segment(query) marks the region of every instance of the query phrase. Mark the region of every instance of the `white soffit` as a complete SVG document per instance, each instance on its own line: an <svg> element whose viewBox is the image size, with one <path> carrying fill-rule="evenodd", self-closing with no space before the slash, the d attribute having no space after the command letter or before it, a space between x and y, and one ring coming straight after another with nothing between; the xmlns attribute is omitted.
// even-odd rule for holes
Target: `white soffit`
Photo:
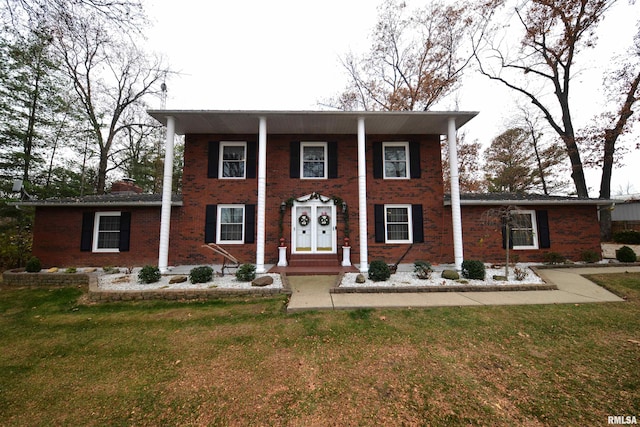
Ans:
<svg viewBox="0 0 640 427"><path fill-rule="evenodd" d="M165 126L168 116L174 117L176 134L253 134L258 132L260 117L266 118L268 134L357 134L357 120L361 117L365 119L366 134L447 134L449 118L454 118L458 129L478 114L477 112L462 112L458 111L446 112L411 112L315 111L222 111L200 110L150 110L149 114Z"/></svg>

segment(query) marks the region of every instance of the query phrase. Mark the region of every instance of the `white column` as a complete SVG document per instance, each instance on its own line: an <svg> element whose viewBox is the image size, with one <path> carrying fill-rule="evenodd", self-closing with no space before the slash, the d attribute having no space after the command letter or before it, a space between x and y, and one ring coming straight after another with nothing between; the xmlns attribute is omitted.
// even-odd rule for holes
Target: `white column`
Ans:
<svg viewBox="0 0 640 427"><path fill-rule="evenodd" d="M259 121L258 156L258 188L257 219L256 230L257 234L256 239L257 246L256 251L256 273L262 273L266 272L264 263L265 255L265 242L266 236L265 223L266 201L266 144L267 126L265 117L261 117Z"/></svg>
<svg viewBox="0 0 640 427"><path fill-rule="evenodd" d="M455 269L461 272L463 259L463 245L461 215L460 200L459 179L456 136L456 129L455 118L451 117L448 122L448 135L450 174L451 200L453 237Z"/></svg>
<svg viewBox="0 0 640 427"><path fill-rule="evenodd" d="M364 273L368 272L368 256L367 211L366 180L366 162L365 157L366 153L365 120L361 116L358 120L358 186L359 208L359 232L360 254L360 271Z"/></svg>
<svg viewBox="0 0 640 427"><path fill-rule="evenodd" d="M168 262L169 240L171 216L172 187L174 152L175 122L174 117L168 115L167 120L167 128L165 146L164 171L163 176L162 203L161 210L160 233L158 267L161 273L166 273L168 270Z"/></svg>

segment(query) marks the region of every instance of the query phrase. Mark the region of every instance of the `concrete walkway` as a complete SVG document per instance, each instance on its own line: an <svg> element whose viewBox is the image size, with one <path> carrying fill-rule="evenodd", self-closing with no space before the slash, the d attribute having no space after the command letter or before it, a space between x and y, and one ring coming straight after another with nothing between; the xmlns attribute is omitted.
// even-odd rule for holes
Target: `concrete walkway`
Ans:
<svg viewBox="0 0 640 427"><path fill-rule="evenodd" d="M621 298L581 276L587 274L599 274L629 272L640 272L640 266L621 266L619 267L595 267L544 269L538 270L540 277L546 282L557 286L559 290L480 292L379 293L329 293L330 288L337 286L337 276L288 276L292 292L287 311L370 308L398 308L421 307L499 305L554 304L612 302L623 302Z"/></svg>

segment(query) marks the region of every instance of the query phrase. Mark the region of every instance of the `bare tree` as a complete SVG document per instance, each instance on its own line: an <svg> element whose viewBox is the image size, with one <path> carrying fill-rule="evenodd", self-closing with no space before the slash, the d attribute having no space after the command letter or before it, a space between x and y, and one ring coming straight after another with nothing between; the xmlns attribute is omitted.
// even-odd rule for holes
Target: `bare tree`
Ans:
<svg viewBox="0 0 640 427"><path fill-rule="evenodd" d="M481 169L481 162L480 162L482 147L478 140L468 143L466 141L466 135L462 132L458 134L457 145L459 183L460 191L464 193L478 193L486 190L486 184L480 173ZM447 148L446 140L443 140L441 148L443 169L443 177L445 192L450 192L450 172L449 151Z"/></svg>
<svg viewBox="0 0 640 427"><path fill-rule="evenodd" d="M101 195L104 191L108 172L118 166L110 162L117 136L131 125L126 120L128 110L142 107L145 96L160 94L160 84L168 72L161 58L148 55L131 44L121 40L114 40L104 29L89 18L81 20L66 20L58 35L58 46L69 76L89 122L99 151L98 179L96 191Z"/></svg>
<svg viewBox="0 0 640 427"><path fill-rule="evenodd" d="M572 77L574 77L573 66L577 55L582 49L592 46L596 41L595 30L605 13L616 0L532 0L511 9L522 28L523 34L517 54L512 56L506 46L502 46L490 39L488 48L476 51L476 57L481 73L493 80L500 82L530 100L540 111L563 142L572 167L572 175L578 197L588 197L588 193L580 151L578 146L569 98ZM512 4L507 1L496 1L497 5ZM504 22L499 20L498 26L504 26ZM496 31L488 34L497 35Z"/></svg>
<svg viewBox="0 0 640 427"><path fill-rule="evenodd" d="M464 58L461 54L464 36L472 21L470 12L465 3L459 2L455 5L446 5L440 1L430 2L427 7L409 14L405 3L397 0L386 0L379 8L378 22L373 33L373 44L369 52L360 57L350 52L341 61L349 77L349 84L345 91L329 102L330 106L344 110L428 110L456 87L466 66L472 57Z"/></svg>

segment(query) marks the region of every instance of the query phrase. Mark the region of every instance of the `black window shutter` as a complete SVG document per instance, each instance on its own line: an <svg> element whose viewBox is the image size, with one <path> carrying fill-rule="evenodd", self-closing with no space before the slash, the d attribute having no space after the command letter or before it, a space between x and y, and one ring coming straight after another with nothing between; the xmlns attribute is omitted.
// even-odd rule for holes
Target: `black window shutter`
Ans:
<svg viewBox="0 0 640 427"><path fill-rule="evenodd" d="M338 149L336 141L328 142L328 178L333 179L338 177Z"/></svg>
<svg viewBox="0 0 640 427"><path fill-rule="evenodd" d="M210 141L208 144L208 163L207 178L218 178L219 149L220 145L218 141Z"/></svg>
<svg viewBox="0 0 640 427"><path fill-rule="evenodd" d="M501 231L502 235L502 249L506 249L507 234L506 231L507 227L505 218L502 221ZM510 228L509 248L513 248L513 233L511 229Z"/></svg>
<svg viewBox="0 0 640 427"><path fill-rule="evenodd" d="M290 144L290 178L300 178L300 143L297 141L292 141Z"/></svg>
<svg viewBox="0 0 640 427"><path fill-rule="evenodd" d="M424 241L423 212L423 208L421 204L413 204L412 207L412 225L413 239L413 243L423 243Z"/></svg>
<svg viewBox="0 0 640 427"><path fill-rule="evenodd" d="M81 234L81 238L80 251L91 251L92 249L93 228L94 224L94 212L84 212L82 217Z"/></svg>
<svg viewBox="0 0 640 427"><path fill-rule="evenodd" d="M256 210L256 206L251 204L252 205L245 205L245 213L244 236L244 243L254 243L255 239L255 228Z"/></svg>
<svg viewBox="0 0 640 427"><path fill-rule="evenodd" d="M420 156L420 143L417 141L411 141L409 144L410 178L416 178L416 179L421 177Z"/></svg>
<svg viewBox="0 0 640 427"><path fill-rule="evenodd" d="M384 209L384 205L380 204L375 204L374 207L375 236L375 243L381 243L385 242L385 226ZM362 236L359 238L366 238L366 236Z"/></svg>
<svg viewBox="0 0 640 427"><path fill-rule="evenodd" d="M256 142L247 142L247 146L246 169L246 178L251 179L256 178L257 160L257 146Z"/></svg>
<svg viewBox="0 0 640 427"><path fill-rule="evenodd" d="M121 212L120 219L120 230L119 251L126 252L130 250L130 240L131 218L131 212Z"/></svg>
<svg viewBox="0 0 640 427"><path fill-rule="evenodd" d="M373 177L377 179L383 178L383 153L382 142L373 142Z"/></svg>
<svg viewBox="0 0 640 427"><path fill-rule="evenodd" d="M539 237L539 248L550 248L550 237L548 217L548 210L536 210L536 216L537 226Z"/></svg>
<svg viewBox="0 0 640 427"><path fill-rule="evenodd" d="M216 236L217 224L216 220L217 212L217 205L206 205L205 220L205 243L216 243Z"/></svg>

